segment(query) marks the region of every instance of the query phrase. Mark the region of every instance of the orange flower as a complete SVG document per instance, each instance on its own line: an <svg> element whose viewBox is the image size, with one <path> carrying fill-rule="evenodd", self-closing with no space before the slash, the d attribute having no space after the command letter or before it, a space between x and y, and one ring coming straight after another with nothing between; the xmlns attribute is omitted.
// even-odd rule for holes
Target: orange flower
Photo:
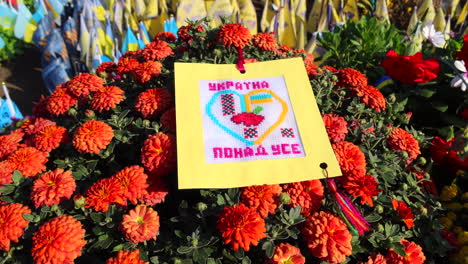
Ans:
<svg viewBox="0 0 468 264"><path fill-rule="evenodd" d="M54 125L50 125L39 130L36 134L33 139L33 146L40 150L40 151L49 152L59 147L61 143L67 142L68 134L66 128L60 126Z"/></svg>
<svg viewBox="0 0 468 264"><path fill-rule="evenodd" d="M256 210L260 215L260 216L264 218L268 216L268 214L274 214L279 203L278 198L281 193L282 189L277 183L273 185L263 185L251 186L242 188L241 198L241 202L251 208Z"/></svg>
<svg viewBox="0 0 468 264"><path fill-rule="evenodd" d="M153 89L149 89L143 92L137 97L135 105L136 110L141 113L144 118L151 118L169 109L172 105L172 99L170 93L166 89L160 88L155 88Z"/></svg>
<svg viewBox="0 0 468 264"><path fill-rule="evenodd" d="M145 262L139 258L139 251L140 250L136 249L133 251L122 251L122 250L118 252L116 257L114 258L109 258L106 262L106 264L149 264L149 262Z"/></svg>
<svg viewBox="0 0 468 264"><path fill-rule="evenodd" d="M34 106L32 111L34 116L39 117L44 117L49 116L49 112L46 107L48 103L48 98L47 96L41 95L41 96L38 102L33 102Z"/></svg>
<svg viewBox="0 0 468 264"><path fill-rule="evenodd" d="M140 63L139 66L134 69L131 73L134 80L139 83L145 83L149 81L153 78L158 76L161 72L162 68L162 64L160 62L156 61L146 61L148 62Z"/></svg>
<svg viewBox="0 0 468 264"><path fill-rule="evenodd" d="M386 255L387 261L388 264L422 264L425 262L426 258L420 246L413 242L408 241L404 239L399 242L405 247L404 251L405 250L406 255L405 257L401 256L391 249L389 249Z"/></svg>
<svg viewBox="0 0 468 264"><path fill-rule="evenodd" d="M10 164L8 160L6 160L0 162L0 187L4 185L5 184L9 184L13 182L12 177L14 170Z"/></svg>
<svg viewBox="0 0 468 264"><path fill-rule="evenodd" d="M152 61L156 60L160 61L173 54L173 52L171 48L168 43L162 40L157 39L152 42L146 45L146 46L141 52L143 59L147 61Z"/></svg>
<svg viewBox="0 0 468 264"><path fill-rule="evenodd" d="M290 198L290 202L289 206L294 207L301 206L301 215L307 216L316 211L320 209L324 196L324 188L320 180L311 180L309 181L297 182L282 185L283 191L289 194Z"/></svg>
<svg viewBox="0 0 468 264"><path fill-rule="evenodd" d="M25 121L20 127L23 133L27 136L35 135L37 132L46 127L51 125L55 125L56 123L50 120L38 117L34 118L32 118Z"/></svg>
<svg viewBox="0 0 468 264"><path fill-rule="evenodd" d="M367 86L368 82L367 78L360 72L354 69L350 68L346 68L338 71L338 76L339 80L338 85L340 87L359 88L362 87Z"/></svg>
<svg viewBox="0 0 468 264"><path fill-rule="evenodd" d="M162 128L166 129L168 132L172 133L176 133L176 120L175 107L172 107L161 115L160 121Z"/></svg>
<svg viewBox="0 0 468 264"><path fill-rule="evenodd" d="M372 198L376 196L380 193L381 189L377 188L378 184L373 176L367 174L364 176L354 177L348 178L345 182L344 180L343 186L349 194L350 193L353 197L361 197L361 204L367 203L369 206L373 207L374 205Z"/></svg>
<svg viewBox="0 0 468 264"><path fill-rule="evenodd" d="M62 263L74 263L74 260L81 255L81 250L86 243L84 239L85 231L81 223L69 215L61 215L50 220L43 224L34 234L32 238L33 242L31 252L35 264Z"/></svg>
<svg viewBox="0 0 468 264"><path fill-rule="evenodd" d="M318 66L314 64L314 60L313 57L308 57L304 60L304 64L306 68L307 73L309 77L313 77L317 75Z"/></svg>
<svg viewBox="0 0 468 264"><path fill-rule="evenodd" d="M121 186L121 183L115 179L111 178L105 178L107 179L102 179L93 184L85 193L86 203L85 208L92 208L97 211L106 212L110 204L117 203L122 205L126 205L124 198L124 191Z"/></svg>
<svg viewBox="0 0 468 264"><path fill-rule="evenodd" d="M166 175L170 172L175 169L176 165L176 145L175 136L169 134L165 134L160 132L154 135L150 135L145 141L143 146L141 150L141 159L145 169L151 173L160 176Z"/></svg>
<svg viewBox="0 0 468 264"><path fill-rule="evenodd" d="M124 91L120 88L116 86L105 86L93 94L90 106L91 106L91 108L97 111L101 112L104 110L108 110L115 107L121 102L124 100Z"/></svg>
<svg viewBox="0 0 468 264"><path fill-rule="evenodd" d="M120 75L124 75L122 74L128 73L132 71L138 67L139 63L139 62L137 59L129 57L121 57L119 60L117 67L117 73Z"/></svg>
<svg viewBox="0 0 468 264"><path fill-rule="evenodd" d="M19 238L23 235L25 229L28 225L30 221L25 220L23 216L25 214L31 214L31 211L28 207L18 203L9 204L0 206L0 249L6 251L10 251L10 242L18 242Z"/></svg>
<svg viewBox="0 0 468 264"><path fill-rule="evenodd" d="M277 53L283 55L287 55L288 53L289 52L294 50L288 46L284 44L283 44L281 45L280 46L277 51Z"/></svg>
<svg viewBox="0 0 468 264"><path fill-rule="evenodd" d="M147 187L148 187L147 180L148 176L144 172L143 168L137 165L133 166L127 167L113 175L112 177L120 183L124 193L123 196L130 201L135 204L140 197L144 194Z"/></svg>
<svg viewBox="0 0 468 264"><path fill-rule="evenodd" d="M176 40L178 38L173 34L175 33L169 32L160 32L156 34L155 39L157 39L172 42Z"/></svg>
<svg viewBox="0 0 468 264"><path fill-rule="evenodd" d="M117 68L117 65L113 62L104 62L100 64L96 70L96 75L101 76L106 76L109 74L116 72Z"/></svg>
<svg viewBox="0 0 468 264"><path fill-rule="evenodd" d="M403 129L399 128L394 128L391 132L388 138L387 137L387 142L390 148L397 151L404 151L408 153L407 165L408 165L421 154L419 144L417 140L408 132Z"/></svg>
<svg viewBox="0 0 468 264"><path fill-rule="evenodd" d="M90 120L80 126L75 132L73 139L73 145L77 150L78 152L85 153L92 153L99 154L100 151L106 148L109 143L111 142L114 135L112 128L104 122L95 120Z"/></svg>
<svg viewBox="0 0 468 264"><path fill-rule="evenodd" d="M324 114L322 118L329 138L332 143L337 143L343 140L348 132L347 125L348 125L345 119L337 114L329 113L328 114Z"/></svg>
<svg viewBox="0 0 468 264"><path fill-rule="evenodd" d="M222 212L218 217L217 228L222 234L224 240L224 244L231 244L234 251L238 251L240 246L246 251L250 251L250 245L257 246L260 239L267 237L265 233L266 232L265 221L254 209L251 209L242 204L231 207L224 207Z"/></svg>
<svg viewBox="0 0 468 264"><path fill-rule="evenodd" d="M242 48L249 43L252 38L252 36L249 30L243 26L239 24L225 24L218 30L217 37L227 49L231 46L233 46L236 48Z"/></svg>
<svg viewBox="0 0 468 264"><path fill-rule="evenodd" d="M370 85L366 85L359 88L355 89L355 93L360 97L360 101L366 105L367 106L373 108L376 112L380 112L386 108L386 102L384 97L380 91L376 88L375 87Z"/></svg>
<svg viewBox="0 0 468 264"><path fill-rule="evenodd" d="M364 154L359 147L350 142L342 141L332 145L333 149L340 166L342 173L345 178L344 180L351 177L355 177L364 176L366 172L366 162Z"/></svg>
<svg viewBox="0 0 468 264"><path fill-rule="evenodd" d="M392 205L394 209L395 210L396 210L402 220L406 225L409 230L414 224L414 216L412 212L411 208L408 207L406 203L402 201L398 201L394 199L392 199Z"/></svg>
<svg viewBox="0 0 468 264"><path fill-rule="evenodd" d="M65 171L62 169L58 168L53 171L44 174L34 181L31 194L31 199L35 206L37 208L43 205L47 205L49 206L60 203L70 198L75 190L76 188L76 184L71 172L72 171Z"/></svg>
<svg viewBox="0 0 468 264"><path fill-rule="evenodd" d="M275 51L278 47L277 41L271 32L266 32L268 33L258 33L252 37L254 46L262 50L269 51Z"/></svg>
<svg viewBox="0 0 468 264"><path fill-rule="evenodd" d="M71 107L75 106L78 102L77 98L73 95L69 93L67 88L58 88L48 97L46 102L45 105L46 110L52 115L57 116L61 115L67 112Z"/></svg>
<svg viewBox="0 0 468 264"><path fill-rule="evenodd" d="M33 177L46 169L45 164L47 162L47 158L45 153L38 150L32 147L25 147L19 149L9 156L8 161L13 169L14 170L19 170L24 177Z"/></svg>
<svg viewBox="0 0 468 264"><path fill-rule="evenodd" d="M164 202L164 200L169 191L169 189L166 182L164 177L158 177L155 175L149 175L149 179L148 180L149 186L144 192L142 196L139 200L140 203L151 206Z"/></svg>
<svg viewBox="0 0 468 264"><path fill-rule="evenodd" d="M300 249L291 245L287 243L280 243L279 245L275 247L274 255L273 256L269 263L270 264L303 264L305 263L305 259L303 255L301 254Z"/></svg>
<svg viewBox="0 0 468 264"><path fill-rule="evenodd" d="M195 26L191 24L186 25L188 26L182 26L178 29L177 34L180 40L184 42L190 43L193 39L192 34L194 33L190 32L190 31L203 32L205 31L203 27L201 25L197 25Z"/></svg>
<svg viewBox="0 0 468 264"><path fill-rule="evenodd" d="M137 243L146 241L151 239L156 240L157 235L159 231L160 224L159 223L159 217L156 211L151 208L144 205L138 205L132 210L130 210L128 214L124 215L122 220L121 227L126 239L133 243Z"/></svg>
<svg viewBox="0 0 468 264"><path fill-rule="evenodd" d="M77 75L71 80L67 83L67 87L69 92L75 96L78 97L82 96L86 96L90 94L90 92L94 92L99 90L104 87L103 86L105 81L101 78L93 74L87 73L82 73L78 75Z"/></svg>
<svg viewBox="0 0 468 264"><path fill-rule="evenodd" d="M10 154L14 152L18 149L19 143L23 138L23 133L17 130L16 130L11 133L7 135L0 135L0 160L7 158Z"/></svg>
<svg viewBox="0 0 468 264"><path fill-rule="evenodd" d="M352 251L351 241L352 237L346 225L339 217L327 212L322 211L320 212L315 212L312 216L307 217L302 229L301 232L309 248L312 255L320 259L329 263L340 263L346 260L346 256L351 255Z"/></svg>
<svg viewBox="0 0 468 264"><path fill-rule="evenodd" d="M247 64L250 63L254 63L259 62L257 59L253 58L248 58L243 61Z"/></svg>
<svg viewBox="0 0 468 264"><path fill-rule="evenodd" d="M359 264L387 264L387 262L384 256L380 254L372 254L372 256L369 256L367 262L359 262Z"/></svg>

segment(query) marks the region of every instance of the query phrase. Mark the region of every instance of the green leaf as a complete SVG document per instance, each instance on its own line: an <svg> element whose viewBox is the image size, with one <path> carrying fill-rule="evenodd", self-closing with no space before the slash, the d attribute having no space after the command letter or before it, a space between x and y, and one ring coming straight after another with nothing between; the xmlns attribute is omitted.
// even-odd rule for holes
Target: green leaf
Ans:
<svg viewBox="0 0 468 264"><path fill-rule="evenodd" d="M433 101L435 102L431 102L431 104L433 107L435 109L441 112L445 112L448 108L448 105L444 103L437 101Z"/></svg>
<svg viewBox="0 0 468 264"><path fill-rule="evenodd" d="M3 195L8 195L14 192L14 191L16 187L13 185L5 185L0 188L0 193Z"/></svg>
<svg viewBox="0 0 468 264"><path fill-rule="evenodd" d="M26 221L33 222L35 218L35 216L31 214L23 214L23 217Z"/></svg>
<svg viewBox="0 0 468 264"><path fill-rule="evenodd" d="M398 243L393 243L391 247L396 253L404 257L406 256L405 248L402 244Z"/></svg>
<svg viewBox="0 0 468 264"><path fill-rule="evenodd" d="M181 254L187 254L193 251L193 248L192 247L182 246L177 248L177 252Z"/></svg>
<svg viewBox="0 0 468 264"><path fill-rule="evenodd" d="M16 170L13 173L12 179L16 186L17 185L18 185L23 178L23 177L20 171Z"/></svg>
<svg viewBox="0 0 468 264"><path fill-rule="evenodd" d="M149 259L150 261L150 263L155 264L159 264L159 257L158 256L154 256Z"/></svg>
<svg viewBox="0 0 468 264"><path fill-rule="evenodd" d="M428 98L432 97L436 92L437 91L436 89L426 88L423 88L415 90L415 93L423 97Z"/></svg>
<svg viewBox="0 0 468 264"><path fill-rule="evenodd" d="M381 220L382 218L382 217L376 214L372 214L370 215L369 215L365 217L366 221L367 221L371 223L377 222Z"/></svg>
<svg viewBox="0 0 468 264"><path fill-rule="evenodd" d="M252 112L255 114L259 114L263 109L261 106L257 106Z"/></svg>
<svg viewBox="0 0 468 264"><path fill-rule="evenodd" d="M270 258L273 256L274 252L274 245L272 241L267 241L262 244L262 250L264 250L267 257Z"/></svg>

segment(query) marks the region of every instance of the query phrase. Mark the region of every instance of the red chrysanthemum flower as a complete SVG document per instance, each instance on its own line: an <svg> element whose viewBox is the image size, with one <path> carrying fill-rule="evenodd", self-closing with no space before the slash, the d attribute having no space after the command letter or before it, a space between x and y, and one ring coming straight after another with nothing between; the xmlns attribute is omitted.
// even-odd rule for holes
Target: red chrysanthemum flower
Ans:
<svg viewBox="0 0 468 264"><path fill-rule="evenodd" d="M272 32L267 32L265 33L258 33L254 35L252 39L254 46L262 50L269 51L274 51L278 48L278 44Z"/></svg>
<svg viewBox="0 0 468 264"><path fill-rule="evenodd" d="M151 208L144 205L137 205L134 210L130 210L128 214L124 215L121 225L121 229L124 234L126 239L133 243L137 243L146 241L151 239L156 240L157 235L159 231L159 217L156 211Z"/></svg>
<svg viewBox="0 0 468 264"><path fill-rule="evenodd" d="M22 124L20 128L22 131L26 136L30 136L35 134L39 131L45 127L52 125L55 125L56 123L50 120L38 117L34 118L32 118L27 120Z"/></svg>
<svg viewBox="0 0 468 264"><path fill-rule="evenodd" d="M315 212L312 216L307 217L302 229L301 232L309 248L312 255L320 259L329 263L340 263L346 260L346 256L352 255L352 248L351 241L352 237L346 225L339 217L327 212L322 211L320 212Z"/></svg>
<svg viewBox="0 0 468 264"><path fill-rule="evenodd" d="M92 99L90 105L92 109L101 112L104 110L109 110L115 107L124 100L124 91L120 88L116 86L105 86L93 94Z"/></svg>
<svg viewBox="0 0 468 264"><path fill-rule="evenodd" d="M366 203L373 208L374 204L372 198L376 196L380 193L381 189L377 188L378 184L373 176L366 174L367 175L356 177L352 177L347 179L343 184L344 189L350 194L354 197L361 197L361 205Z"/></svg>
<svg viewBox="0 0 468 264"><path fill-rule="evenodd" d="M372 256L369 256L367 262L359 262L359 264L387 264L387 262L384 256L380 254L372 254Z"/></svg>
<svg viewBox="0 0 468 264"><path fill-rule="evenodd" d="M102 179L92 185L85 193L86 203L85 208L92 208L97 211L106 212L110 204L115 203L122 205L125 205L124 195L124 191L121 186L121 183L116 180L112 178L105 178L107 179Z"/></svg>
<svg viewBox="0 0 468 264"><path fill-rule="evenodd" d="M149 89L141 93L137 98L135 105L136 110L141 113L144 118L151 118L169 109L172 105L172 99L170 93L166 89L160 88L155 88L153 89Z"/></svg>
<svg viewBox="0 0 468 264"><path fill-rule="evenodd" d="M354 69L350 68L346 68L338 71L338 76L339 80L338 85L339 87L358 88L367 86L368 82L367 78L360 72Z"/></svg>
<svg viewBox="0 0 468 264"><path fill-rule="evenodd" d="M78 75L77 75L71 80L67 83L67 87L69 92L75 96L78 97L82 96L86 96L90 94L90 92L94 92L100 90L103 86L105 81L101 78L93 74L87 73L82 73Z"/></svg>
<svg viewBox="0 0 468 264"><path fill-rule="evenodd" d="M281 45L280 45L277 51L277 53L283 55L287 55L288 53L289 52L294 50L288 46L284 44L283 44Z"/></svg>
<svg viewBox="0 0 468 264"><path fill-rule="evenodd" d="M308 181L298 182L286 184L282 186L284 192L288 193L290 197L290 202L289 206L294 207L301 206L301 215L307 216L316 211L320 209L324 196L324 188L320 180L312 180Z"/></svg>
<svg viewBox="0 0 468 264"><path fill-rule="evenodd" d="M109 75L115 73L117 70L117 65L113 62L104 62L100 64L96 70L96 75L106 78L107 77L109 77Z"/></svg>
<svg viewBox="0 0 468 264"><path fill-rule="evenodd" d="M120 183L124 193L123 196L127 199L131 201L132 203L136 204L137 200L142 197L146 190L148 186L147 182L148 176L144 172L144 168L134 165L136 166L131 166L127 167L113 175L112 177Z"/></svg>
<svg viewBox="0 0 468 264"><path fill-rule="evenodd" d="M106 148L109 143L111 142L114 135L112 128L104 122L95 120L90 120L80 126L75 132L73 139L73 145L78 152L85 153L92 153L99 154L100 151Z"/></svg>
<svg viewBox="0 0 468 264"><path fill-rule="evenodd" d="M69 199L72 195L76 188L76 184L71 172L72 171L65 171L62 169L58 168L53 171L44 174L34 181L31 194L31 199L35 206L37 208L43 205L47 205L49 206L60 203L65 200Z"/></svg>
<svg viewBox="0 0 468 264"><path fill-rule="evenodd" d="M305 60L304 58L304 63L307 73L309 77L313 77L317 75L318 74L317 69L318 71L318 66L314 64L314 60L313 56L308 56Z"/></svg>
<svg viewBox="0 0 468 264"><path fill-rule="evenodd" d="M398 214L409 230L414 224L414 215L412 212L411 208L408 207L406 203L402 201L398 201L394 199L392 199L392 205L394 210L396 210Z"/></svg>
<svg viewBox="0 0 468 264"><path fill-rule="evenodd" d="M153 206L157 204L162 203L169 192L169 189L166 182L165 177L159 177L153 174L150 174L148 180L149 187L144 191L143 195L139 198L139 202L146 205Z"/></svg>
<svg viewBox="0 0 468 264"><path fill-rule="evenodd" d="M193 37L187 32L192 31L192 28L198 32L203 32L205 31L203 27L200 25L196 25L194 28L192 24L188 24L187 26L181 26L178 30L177 34L179 39L184 42L189 43L193 40Z"/></svg>
<svg viewBox="0 0 468 264"><path fill-rule="evenodd" d="M60 263L74 263L74 260L81 255L81 250L87 242L84 240L85 230L80 222L68 215L61 215L50 220L43 224L34 234L32 238L33 243L31 253L35 264Z"/></svg>
<svg viewBox="0 0 468 264"><path fill-rule="evenodd" d="M362 86L351 88L351 91L359 97L360 97L360 101L366 105L367 106L373 108L376 112L380 112L386 108L386 102L384 97L380 91L376 88L375 87L370 85L365 85L367 86Z"/></svg>
<svg viewBox="0 0 468 264"><path fill-rule="evenodd" d="M139 66L134 69L131 73L134 80L139 83L145 83L156 77L160 74L162 69L162 65L160 62L156 61L146 61L148 62L140 63Z"/></svg>
<svg viewBox="0 0 468 264"><path fill-rule="evenodd" d="M59 147L61 143L67 142L68 134L66 128L60 126L54 125L49 126L45 127L38 131L35 135L32 141L34 147L41 151L49 152Z"/></svg>
<svg viewBox="0 0 468 264"><path fill-rule="evenodd" d="M69 93L67 88L58 88L48 97L46 103L45 102L45 107L48 112L49 113L54 116L58 116L63 114L67 112L70 108L76 105L77 105L78 101L76 97L70 93Z"/></svg>
<svg viewBox="0 0 468 264"><path fill-rule="evenodd" d="M250 245L258 245L259 240L266 237L266 228L264 219L253 209L251 209L242 204L231 207L224 207L222 212L218 217L217 228L221 233L224 240L224 244L230 244L235 252L240 249L239 247L243 248L246 252L250 250Z"/></svg>
<svg viewBox="0 0 468 264"><path fill-rule="evenodd" d="M326 114L324 114L322 118L329 138L332 143L337 143L343 140L348 132L347 128L348 124L344 118L336 114L330 113Z"/></svg>
<svg viewBox="0 0 468 264"><path fill-rule="evenodd" d="M244 59L245 64L254 63L259 62L257 59L253 58L246 58L248 59Z"/></svg>
<svg viewBox="0 0 468 264"><path fill-rule="evenodd" d="M279 245L275 247L274 253L273 256L269 262L266 263L270 264L304 264L305 262L305 257L301 254L300 249L291 245L287 243L280 243Z"/></svg>
<svg viewBox="0 0 468 264"><path fill-rule="evenodd" d="M273 185L263 185L251 186L242 188L241 198L241 202L251 208L256 210L260 215L261 217L265 218L270 214L274 214L279 203L278 198L281 193L282 189L277 183Z"/></svg>
<svg viewBox="0 0 468 264"><path fill-rule="evenodd" d="M245 27L239 24L225 24L220 28L218 32L217 37L227 49L232 46L236 48L242 48L249 43L252 38L250 31Z"/></svg>
<svg viewBox="0 0 468 264"><path fill-rule="evenodd" d="M351 177L357 177L364 176L366 172L366 162L364 153L361 151L359 147L350 142L342 141L332 145L335 155L338 161L345 180Z"/></svg>
<svg viewBox="0 0 468 264"><path fill-rule="evenodd" d="M117 256L114 258L109 258L106 262L106 264L149 264L149 262L146 262L140 259L139 255L139 251L140 250L136 249L133 251L118 251Z"/></svg>
<svg viewBox="0 0 468 264"><path fill-rule="evenodd" d="M160 119L161 127L167 130L168 132L176 134L176 120L175 107L173 107L171 108L162 114Z"/></svg>
<svg viewBox="0 0 468 264"><path fill-rule="evenodd" d="M165 134L160 132L154 135L150 135L145 141L143 146L141 150L141 159L145 169L149 172L156 175L161 176L167 175L170 172L175 169L176 165L176 145L175 136L169 134Z"/></svg>
<svg viewBox="0 0 468 264"><path fill-rule="evenodd" d="M18 203L9 204L0 206L0 250L9 251L11 242L18 242L19 238L23 235L25 228L29 225L29 221L25 220L23 216L25 214L31 214L31 211L28 207Z"/></svg>
<svg viewBox="0 0 468 264"><path fill-rule="evenodd" d="M339 72L337 71L340 71L335 68L331 66L327 65L321 67L322 69L326 69L334 73Z"/></svg>
<svg viewBox="0 0 468 264"><path fill-rule="evenodd" d="M8 160L5 160L0 162L0 187L4 185L5 184L9 184L13 182L12 177L14 170L12 166L10 164Z"/></svg>
<svg viewBox="0 0 468 264"><path fill-rule="evenodd" d="M144 60L149 61L156 61L154 60L160 61L164 60L167 57L173 54L173 52L171 48L167 42L158 39L146 45L146 46L141 52L141 54Z"/></svg>
<svg viewBox="0 0 468 264"><path fill-rule="evenodd" d="M160 32L156 34L155 39L171 42L175 41L178 38L171 32Z"/></svg>
<svg viewBox="0 0 468 264"><path fill-rule="evenodd" d="M427 172L424 168L415 167L410 170L414 174L419 186L420 186L429 193L436 197L440 196L439 195L438 190L431 175L429 175L428 179L424 176Z"/></svg>
<svg viewBox="0 0 468 264"><path fill-rule="evenodd" d="M390 264L422 264L425 262L426 258L420 246L413 242L411 242L405 239L404 239L399 242L405 247L405 253L406 253L405 257L402 256L397 253L393 250L389 249L386 255L387 263Z"/></svg>
<svg viewBox="0 0 468 264"><path fill-rule="evenodd" d="M394 128L391 132L388 138L387 137L387 142L390 148L397 151L404 151L408 153L407 165L409 164L421 154L419 144L417 140L408 132L403 129L399 128Z"/></svg>
<svg viewBox="0 0 468 264"><path fill-rule="evenodd" d="M7 159L13 170L19 170L24 177L33 177L46 169L45 163L48 161L46 153L40 151L32 147L25 147L17 150L12 154Z"/></svg>
<svg viewBox="0 0 468 264"><path fill-rule="evenodd" d="M117 73L120 75L131 72L139 66L139 62L137 59L128 57L123 57L121 58L120 58L118 63L117 66Z"/></svg>
<svg viewBox="0 0 468 264"><path fill-rule="evenodd" d="M34 106L32 111L34 116L39 117L45 117L49 116L49 112L47 109L48 100L48 96L41 95L41 96L38 102L33 102Z"/></svg>
<svg viewBox="0 0 468 264"><path fill-rule="evenodd" d="M16 130L11 133L7 135L0 135L0 160L7 158L10 154L14 152L18 149L20 141L23 139L23 133L17 130Z"/></svg>

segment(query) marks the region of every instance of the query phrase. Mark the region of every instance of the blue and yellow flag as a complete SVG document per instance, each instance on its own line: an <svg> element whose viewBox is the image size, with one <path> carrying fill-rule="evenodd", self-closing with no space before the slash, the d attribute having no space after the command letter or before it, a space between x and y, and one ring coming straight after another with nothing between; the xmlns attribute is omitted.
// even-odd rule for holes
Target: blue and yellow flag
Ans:
<svg viewBox="0 0 468 264"><path fill-rule="evenodd" d="M251 0L238 0L239 12L239 23L248 28L252 35L257 33L257 18L255 8Z"/></svg>
<svg viewBox="0 0 468 264"><path fill-rule="evenodd" d="M37 2L36 11L32 17L36 22L37 24L46 14L47 16L47 10L45 5L43 1L44 0L40 0Z"/></svg>
<svg viewBox="0 0 468 264"><path fill-rule="evenodd" d="M80 42L81 60L84 62L89 54L89 49L90 43L91 37L90 39L90 34L83 16L80 16Z"/></svg>
<svg viewBox="0 0 468 264"><path fill-rule="evenodd" d="M19 39L23 39L27 26L30 22L31 19L32 21L32 15L28 8L23 4L22 3L18 5L18 14L16 19L16 23L14 29L14 35Z"/></svg>
<svg viewBox="0 0 468 264"><path fill-rule="evenodd" d="M106 28L105 33L105 37L104 35L105 40L105 44L103 53L111 57L115 56L114 55L114 51L113 53L114 47L114 43L113 41L114 37L112 28L109 20L107 20Z"/></svg>
<svg viewBox="0 0 468 264"><path fill-rule="evenodd" d="M76 50L78 43L78 33L77 31L75 19L71 17L68 17L68 18L65 22L62 28L62 33L65 44L69 52L72 56L76 56L77 54L77 50Z"/></svg>
<svg viewBox="0 0 468 264"><path fill-rule="evenodd" d="M17 11L11 8L4 2L0 2L0 26L7 30L13 30L14 26L17 15Z"/></svg>
<svg viewBox="0 0 468 264"><path fill-rule="evenodd" d="M178 27L177 26L176 21L173 15L171 15L169 19L165 21L164 22L164 31L166 32L170 32L177 36Z"/></svg>
<svg viewBox="0 0 468 264"><path fill-rule="evenodd" d="M194 20L198 20L203 18L207 16L207 13L203 0L181 0L178 6L177 11L177 15L176 20L178 28L179 27L186 25L186 21L187 19ZM229 14L232 14L232 9L231 11ZM218 10L217 7L216 10ZM220 0L223 1L225 0Z"/></svg>
<svg viewBox="0 0 468 264"><path fill-rule="evenodd" d="M127 29L125 37L121 48L122 54L126 53L128 51L134 51L138 50L139 45L138 44L138 40L130 27L127 27Z"/></svg>

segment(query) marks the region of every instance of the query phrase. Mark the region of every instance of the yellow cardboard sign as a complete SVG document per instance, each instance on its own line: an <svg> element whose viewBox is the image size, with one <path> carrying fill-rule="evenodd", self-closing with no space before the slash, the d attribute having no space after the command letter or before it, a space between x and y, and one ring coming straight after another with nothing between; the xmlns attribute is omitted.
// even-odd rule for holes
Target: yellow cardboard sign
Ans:
<svg viewBox="0 0 468 264"><path fill-rule="evenodd" d="M256 185L295 182L323 178L322 170L319 165L323 162L327 163L329 176L340 176L341 172L328 138L303 62L300 58L245 64L246 74L241 74L234 65L223 65L184 63L175 63L175 80L178 164L178 179L179 189L202 188L230 188Z"/></svg>

